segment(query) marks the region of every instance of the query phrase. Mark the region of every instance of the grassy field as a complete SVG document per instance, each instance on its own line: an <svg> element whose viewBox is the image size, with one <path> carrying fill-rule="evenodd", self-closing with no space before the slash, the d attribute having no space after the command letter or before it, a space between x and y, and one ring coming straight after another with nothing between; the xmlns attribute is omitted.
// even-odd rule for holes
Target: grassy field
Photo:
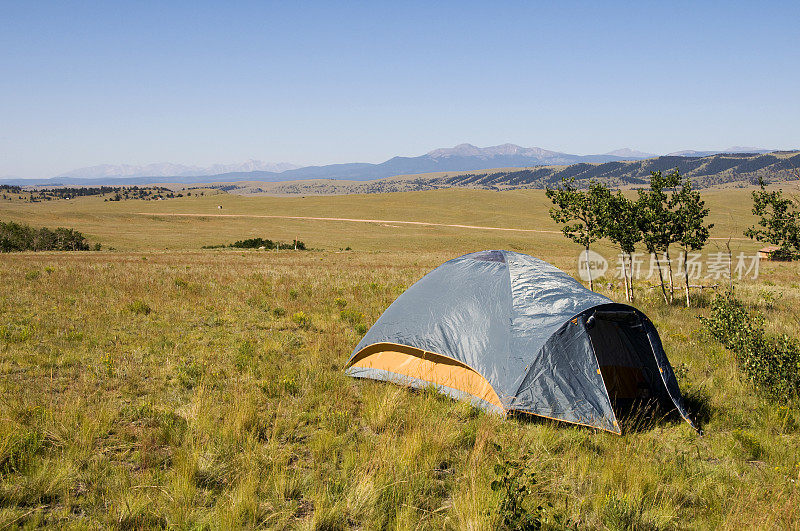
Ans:
<svg viewBox="0 0 800 531"><path fill-rule="evenodd" d="M794 404L776 404L757 396L739 371L732 356L704 333L697 318L708 310L665 305L653 289L642 289L637 304L656 324L683 391L706 433L700 438L686 423L663 420L618 436L563 424L498 418L436 394L345 377L343 366L361 334L404 289L446 259L478 249L505 248L539 256L574 274L578 249L558 234L472 230L443 227L245 217L263 215L364 218L554 230L542 192L451 190L380 195L292 198L208 196L159 201L104 202L96 197L35 204L0 202L0 220L76 228L112 251L72 253L22 253L0 256L0 529L16 526L234 528L491 528L499 496L489 488L495 463L527 453L538 481L531 502L546 505L551 520L568 518L584 529L788 529L800 522L800 412ZM740 294L766 313L771 330L795 334L800 313L798 264L764 264L760 279L736 286ZM751 220L746 190L707 192L717 238L738 237ZM298 238L316 250L271 252L198 249L253 236L284 240ZM602 281L600 291L621 301L621 286ZM732 248L750 252L758 246L734 239ZM166 213L198 213L208 217L171 217ZM603 244L597 248L609 257L614 249Z"/></svg>

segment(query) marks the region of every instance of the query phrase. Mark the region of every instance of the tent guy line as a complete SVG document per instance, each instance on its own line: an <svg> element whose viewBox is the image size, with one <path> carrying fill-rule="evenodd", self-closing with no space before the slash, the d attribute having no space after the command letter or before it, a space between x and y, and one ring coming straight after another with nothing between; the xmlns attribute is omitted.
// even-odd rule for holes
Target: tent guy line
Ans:
<svg viewBox="0 0 800 531"><path fill-rule="evenodd" d="M387 224L399 224L423 226L430 226L467 229L538 233L553 234L563 234L557 230L551 230L495 227L458 224L449 224L429 222L371 219L344 218L299 216L271 215L245 214L217 214L183 213L137 212L133 214L148 216L200 217L241 218L293 219L298 220L327 221ZM731 237L711 237L710 240L734 240L749 241L749 238Z"/></svg>

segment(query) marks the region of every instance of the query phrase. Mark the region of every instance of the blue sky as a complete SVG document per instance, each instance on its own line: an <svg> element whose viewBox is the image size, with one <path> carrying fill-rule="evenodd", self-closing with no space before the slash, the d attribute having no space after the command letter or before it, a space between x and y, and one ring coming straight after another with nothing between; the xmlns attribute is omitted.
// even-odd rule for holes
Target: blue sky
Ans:
<svg viewBox="0 0 800 531"><path fill-rule="evenodd" d="M682 149L717 149L738 145L788 149L800 146L800 3L676 2L258 2L129 2L0 2L0 176L43 177L82 166L101 164L168 162L203 165L255 159L301 163L379 162L395 155L419 155L431 149L467 142L482 146L508 142L580 154L605 152L624 146L659 154Z"/></svg>

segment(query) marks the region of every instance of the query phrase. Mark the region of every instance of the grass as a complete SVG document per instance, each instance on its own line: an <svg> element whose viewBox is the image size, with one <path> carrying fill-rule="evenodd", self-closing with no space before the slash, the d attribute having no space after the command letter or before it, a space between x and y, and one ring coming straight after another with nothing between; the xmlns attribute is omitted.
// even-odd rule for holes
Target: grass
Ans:
<svg viewBox="0 0 800 531"><path fill-rule="evenodd" d="M25 205L2 205L1 218L52 218L126 252L22 253L0 256L0 529L11 526L94 527L446 528L491 529L499 495L490 489L495 463L529 453L537 479L534 502L554 505L549 511L591 529L792 528L800 518L800 412L794 404L775 404L755 394L738 370L733 356L701 330L697 317L707 310L663 305L656 290L642 290L636 304L655 322L690 406L702 418L705 436L700 439L686 423L662 420L618 436L564 424L498 418L429 390L413 391L388 384L347 378L342 368L361 334L404 289L443 261L471 250L509 247L545 258L574 274L576 250L558 235L492 234L451 229L307 223L307 233L291 234L297 226L285 221L156 220L115 209L201 208L209 198L152 202L96 203L89 197L68 209L52 202L38 212ZM505 215L487 199L473 218L468 209L497 192L454 191L447 211L424 210L425 201L446 203L447 194L404 196L405 218L547 228L546 212ZM794 334L800 312L797 263L764 265L761 280L737 286L741 296L760 306L772 330ZM363 215L362 198L317 198L307 207L298 199L218 197L209 201L228 201L223 210L294 212L319 216L349 208ZM190 251L218 237L239 238L247 223L258 223L258 234L281 240L297 236L319 250L306 252ZM378 198L375 217L401 216L388 198ZM534 204L535 193L508 194L507 201ZM601 284L602 293L620 301L621 286ZM731 231L750 221L743 215L727 222ZM167 232L181 250L163 250ZM709 200L713 208L724 203L725 194ZM357 251L338 252L346 243Z"/></svg>

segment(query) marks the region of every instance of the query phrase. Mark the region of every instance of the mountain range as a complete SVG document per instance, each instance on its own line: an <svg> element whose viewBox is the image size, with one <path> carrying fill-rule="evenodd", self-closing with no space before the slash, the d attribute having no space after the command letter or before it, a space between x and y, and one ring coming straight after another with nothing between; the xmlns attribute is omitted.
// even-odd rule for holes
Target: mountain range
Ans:
<svg viewBox="0 0 800 531"><path fill-rule="evenodd" d="M264 171L279 173L288 170L301 167L290 163L270 163L252 159L242 163L228 164L217 164L207 167L192 166L169 163L156 163L144 165L100 165L72 170L58 175L55 179L73 178L94 179L132 177L171 177L175 176L186 177L207 176L233 172L241 172Z"/></svg>
<svg viewBox="0 0 800 531"><path fill-rule="evenodd" d="M490 170L407 175L368 181L321 180L270 182L237 182L210 184L209 186L234 194L313 195L381 193L449 188L470 188L494 190L504 190L522 188L540 189L559 186L563 179L573 180L577 187L587 187L592 180L615 188L647 186L652 171L670 171L677 169L692 181L694 187L701 188L718 185L741 186L757 185L761 179L769 183L800 180L800 151L775 151L768 153L720 153L704 156L668 155L632 161L618 161L603 163L542 166L523 168L502 168Z"/></svg>
<svg viewBox="0 0 800 531"><path fill-rule="evenodd" d="M543 149L538 147L522 147L511 143L481 148L467 143L450 148L436 149L418 157L405 157L397 156L379 164L363 163L350 163L300 167L289 163L266 163L254 159L240 164L218 165L207 167L190 166L168 163L150 164L142 166L126 165L101 165L73 170L49 179L0 179L0 184L29 185L140 185L156 183L199 183L253 181L270 182L321 179L366 181L401 175L454 171L475 171L501 168L564 165L583 163L605 163L649 159L656 155L625 148L598 155L577 155ZM757 148L733 147L722 151L684 151L668 154L672 156L705 156L717 153L766 153L772 150Z"/></svg>

